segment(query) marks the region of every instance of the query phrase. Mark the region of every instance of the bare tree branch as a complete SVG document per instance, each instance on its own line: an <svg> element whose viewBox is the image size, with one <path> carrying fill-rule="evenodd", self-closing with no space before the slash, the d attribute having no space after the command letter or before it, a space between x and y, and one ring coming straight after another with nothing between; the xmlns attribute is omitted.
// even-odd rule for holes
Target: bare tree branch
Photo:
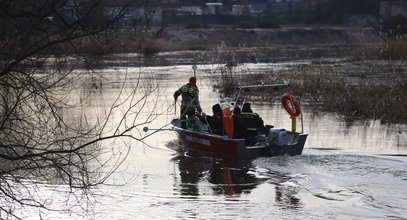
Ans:
<svg viewBox="0 0 407 220"><path fill-rule="evenodd" d="M145 143L140 127L150 123L158 116L154 112L158 105L157 85L151 73L146 72L130 73L126 70L125 76L117 92L117 96L103 112L90 118L86 111L95 96L92 79L104 79L87 61L88 57L77 42L108 35L120 17L128 10L130 5L134 7L137 1L124 1L122 7L115 9L114 16L106 17L106 0L73 1L63 0L43 0L39 1L19 0L1 0L0 5L0 196L0 213L4 213L11 218L19 218L14 208L31 206L47 210L55 210L46 198L41 197L41 185L69 187L69 196L65 200L69 207L83 204L83 199L90 201L89 189L104 183L120 166L127 157L133 146L125 141ZM106 146L108 141L123 140L120 150ZM69 20L64 13L65 8L75 11L75 16Z"/></svg>

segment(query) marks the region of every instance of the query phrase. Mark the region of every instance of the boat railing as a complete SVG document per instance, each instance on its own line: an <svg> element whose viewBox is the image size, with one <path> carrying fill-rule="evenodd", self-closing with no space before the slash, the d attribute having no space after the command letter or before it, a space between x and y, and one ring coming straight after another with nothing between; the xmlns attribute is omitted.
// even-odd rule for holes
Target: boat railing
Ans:
<svg viewBox="0 0 407 220"><path fill-rule="evenodd" d="M231 105L233 101L234 105L236 103L238 103L241 93L243 90L252 89L263 88L272 87L276 88L277 87L288 87L288 84L264 84L260 85L251 85L241 86L237 87L232 99L231 103Z"/></svg>

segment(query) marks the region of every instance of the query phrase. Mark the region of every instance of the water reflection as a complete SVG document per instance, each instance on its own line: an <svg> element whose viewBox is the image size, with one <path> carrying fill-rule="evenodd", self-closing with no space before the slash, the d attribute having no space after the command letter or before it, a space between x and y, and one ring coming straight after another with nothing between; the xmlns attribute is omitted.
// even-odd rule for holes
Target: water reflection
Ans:
<svg viewBox="0 0 407 220"><path fill-rule="evenodd" d="M302 204L300 200L297 196L299 189L295 187L285 186L281 185L283 186L276 186L275 189L275 201L285 208L290 209L301 208Z"/></svg>
<svg viewBox="0 0 407 220"><path fill-rule="evenodd" d="M260 158L255 161L257 166L256 169L260 174L268 178L268 184L271 184L274 188L274 193L275 195L274 200L278 206L284 209L296 209L301 208L303 204L300 198L299 193L303 188L302 184L300 184L304 178L304 174L300 170L296 170L295 165L293 166L295 159L292 157L286 155L284 156L278 156L270 158Z"/></svg>
<svg viewBox="0 0 407 220"><path fill-rule="evenodd" d="M171 159L178 166L180 181L178 181L179 187L174 188L179 191L181 195L197 197L206 194L205 190L210 189L212 194L218 195L237 196L243 193L249 193L257 186L265 181L265 179L259 178L252 172L253 166L250 162L242 161L230 161L214 158L189 156L191 155L180 154ZM200 188L201 183L203 187Z"/></svg>
<svg viewBox="0 0 407 220"><path fill-rule="evenodd" d="M362 218L401 218L406 216L406 188L393 186L405 186L407 179L407 158L358 156L348 152L352 150L362 151L362 155L373 153L398 155L407 153L407 125L384 125L375 121L350 123L331 113L315 112L303 105L304 123L304 131L310 134L303 155L295 158L285 157L261 158L245 164L208 158L196 157L179 153L175 156L165 150L174 148L163 144L169 142L176 148L180 145L174 133L161 132L145 141L154 148L144 148L140 145L131 145L132 152L118 171L114 173L109 184L99 190L101 202L95 202L97 216L91 219L183 219L190 218L207 219L268 219L278 216L288 219L296 219L300 216L310 219L323 219L334 216L338 219L346 219L358 216ZM74 124L81 115L86 115L86 120L97 121L97 115L106 111L118 95L122 92L119 88L127 73L131 73L125 85L131 91L142 69L130 68L125 71L106 70L101 71L103 78L103 89L87 90L76 98L81 101L83 95L92 97L89 106L77 114L70 114ZM181 83L188 79L191 69L190 65L180 66L158 67L149 68L160 80L160 104L173 103L172 95ZM256 110L268 124L272 124L278 127L291 127L291 121L279 103L275 104L253 103L252 108ZM219 96L212 88L213 78L203 74L215 67L209 65L198 68L200 95L200 100L205 112L211 112L211 106L219 101ZM59 193L52 197L53 189L46 188L43 197L56 204L55 210L59 210L67 205L64 197ZM127 146L118 142L106 143L105 155L121 156L120 152L126 152ZM248 64L248 70L261 72L284 67L290 64L274 63L276 64ZM174 111L168 111L158 117L149 127L156 128L168 123ZM157 108L156 103L151 102L146 110ZM22 209L29 218L35 218L34 214ZM61 219L60 213L53 214L51 219ZM56 186L65 191L72 194L65 186ZM114 118L119 119L122 112L118 111ZM112 186L124 185L119 191ZM140 114L140 119L144 120L147 114ZM339 149L331 151L322 151L317 149ZM82 197L69 196L75 200ZM168 170L169 166L175 170Z"/></svg>
<svg viewBox="0 0 407 220"><path fill-rule="evenodd" d="M172 162L176 165L179 179L175 179L175 185L174 189L176 193L189 198L195 199L205 197L211 195L223 195L227 197L240 197L251 193L252 191L261 186L267 187L272 186L272 189L265 193L278 204L277 205L284 209L297 209L302 207L302 203L298 193L302 188L298 183L299 180L289 174L269 170L263 173L259 173L258 168L250 161L232 161L214 158L192 156L185 154L180 154L172 158ZM278 166L284 166L283 163Z"/></svg>

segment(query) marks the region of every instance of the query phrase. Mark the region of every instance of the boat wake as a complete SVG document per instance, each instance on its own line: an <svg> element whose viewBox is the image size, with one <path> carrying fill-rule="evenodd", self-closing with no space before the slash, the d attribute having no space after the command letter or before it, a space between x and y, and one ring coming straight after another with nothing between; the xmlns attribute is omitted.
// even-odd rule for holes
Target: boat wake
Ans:
<svg viewBox="0 0 407 220"><path fill-rule="evenodd" d="M313 206L308 208L317 210L318 206L328 208L325 210L320 210L323 217L327 212L344 217L354 216L357 212L359 218L373 218L383 216L383 213L387 216L397 217L406 216L406 211L405 196L406 190L402 187L407 179L407 159L404 157L396 157L356 154L337 151L324 151L312 149L313 150L306 150L303 155L294 157L284 156L257 159L253 162L259 175L268 176L269 182L277 188L283 188L285 192L288 192L289 197L294 197L299 200L298 204L304 202ZM348 210L348 213L341 211L342 210Z"/></svg>

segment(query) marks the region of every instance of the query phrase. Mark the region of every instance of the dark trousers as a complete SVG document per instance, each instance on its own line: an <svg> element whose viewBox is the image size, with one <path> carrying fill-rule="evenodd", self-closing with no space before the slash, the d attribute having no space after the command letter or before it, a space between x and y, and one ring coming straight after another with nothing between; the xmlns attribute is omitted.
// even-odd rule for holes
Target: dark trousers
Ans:
<svg viewBox="0 0 407 220"><path fill-rule="evenodd" d="M186 114L182 114L180 118L181 120L181 128L186 129L187 127L187 118L190 119L191 119L191 117L195 115L195 110L193 111L188 111L184 113Z"/></svg>

